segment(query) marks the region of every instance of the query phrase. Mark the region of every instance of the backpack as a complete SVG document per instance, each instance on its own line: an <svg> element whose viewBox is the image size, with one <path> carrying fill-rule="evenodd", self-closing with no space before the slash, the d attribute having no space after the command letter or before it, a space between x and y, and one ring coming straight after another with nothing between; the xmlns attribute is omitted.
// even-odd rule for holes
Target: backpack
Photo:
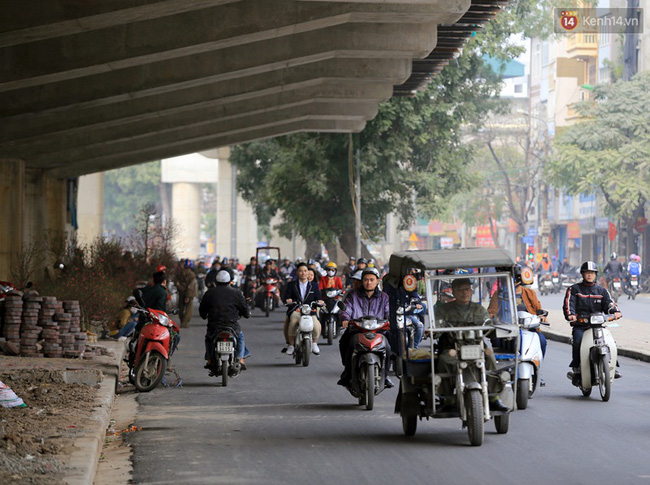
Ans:
<svg viewBox="0 0 650 485"><path fill-rule="evenodd" d="M640 263L636 261L629 263L628 268L630 275L638 276L640 273Z"/></svg>

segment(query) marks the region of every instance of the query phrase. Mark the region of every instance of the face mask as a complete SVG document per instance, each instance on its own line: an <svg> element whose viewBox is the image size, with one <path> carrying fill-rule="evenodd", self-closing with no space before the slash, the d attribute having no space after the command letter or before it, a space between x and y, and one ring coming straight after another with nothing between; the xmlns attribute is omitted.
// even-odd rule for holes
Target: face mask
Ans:
<svg viewBox="0 0 650 485"><path fill-rule="evenodd" d="M328 270L327 272L328 276L332 277L334 276L336 272L332 270Z"/></svg>
<svg viewBox="0 0 650 485"><path fill-rule="evenodd" d="M130 308L130 312L133 314L135 314L137 311L137 309L135 308Z"/></svg>

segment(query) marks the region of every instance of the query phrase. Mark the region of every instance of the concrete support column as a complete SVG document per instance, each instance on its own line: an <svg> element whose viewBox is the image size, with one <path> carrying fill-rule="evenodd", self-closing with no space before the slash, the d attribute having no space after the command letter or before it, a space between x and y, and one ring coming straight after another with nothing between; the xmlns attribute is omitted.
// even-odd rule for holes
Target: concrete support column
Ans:
<svg viewBox="0 0 650 485"><path fill-rule="evenodd" d="M22 160L0 159L0 222L3 229L0 233L0 280L10 280L10 270L12 258L16 256L23 248L25 212L25 165Z"/></svg>
<svg viewBox="0 0 650 485"><path fill-rule="evenodd" d="M217 191L217 230L216 253L222 256L239 258L241 262L247 262L250 256L254 255L257 245L257 222L251 206L236 194L236 171L229 161L230 147L218 148L218 159L219 183Z"/></svg>
<svg viewBox="0 0 650 485"><path fill-rule="evenodd" d="M83 176L79 178L77 202L78 220L78 224L79 228L77 233L79 244L89 244L96 239L103 235L104 213L104 173L102 172Z"/></svg>
<svg viewBox="0 0 650 485"><path fill-rule="evenodd" d="M172 215L173 223L178 227L179 233L176 239L177 254L181 258L197 259L200 249L200 227L201 201L200 184L179 182L172 185Z"/></svg>

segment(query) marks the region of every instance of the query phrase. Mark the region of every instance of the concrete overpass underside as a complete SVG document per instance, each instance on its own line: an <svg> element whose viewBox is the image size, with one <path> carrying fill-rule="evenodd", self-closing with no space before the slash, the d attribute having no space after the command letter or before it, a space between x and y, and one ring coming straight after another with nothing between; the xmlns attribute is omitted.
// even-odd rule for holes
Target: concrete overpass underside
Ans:
<svg viewBox="0 0 650 485"><path fill-rule="evenodd" d="M0 277L6 276L9 258L45 230L61 230L71 221L68 178L292 132L359 132L376 113L379 104L394 95L408 96L424 86L460 50L466 38L499 11L505 0L367 0L363 1L259 0L110 0L92 3L75 0L8 0L0 3L0 209L2 220L18 228L12 236L0 235Z"/></svg>

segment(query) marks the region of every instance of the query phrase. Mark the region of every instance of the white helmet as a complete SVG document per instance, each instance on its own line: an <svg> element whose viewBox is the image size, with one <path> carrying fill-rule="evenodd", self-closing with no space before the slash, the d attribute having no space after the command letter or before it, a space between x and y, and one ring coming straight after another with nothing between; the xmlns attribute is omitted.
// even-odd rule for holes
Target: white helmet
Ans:
<svg viewBox="0 0 650 485"><path fill-rule="evenodd" d="M228 283L232 280L231 279L229 272L225 270L221 270L217 273L216 280L219 283Z"/></svg>
<svg viewBox="0 0 650 485"><path fill-rule="evenodd" d="M358 270L352 275L352 279L360 281L362 280L362 275L363 271L362 270Z"/></svg>

